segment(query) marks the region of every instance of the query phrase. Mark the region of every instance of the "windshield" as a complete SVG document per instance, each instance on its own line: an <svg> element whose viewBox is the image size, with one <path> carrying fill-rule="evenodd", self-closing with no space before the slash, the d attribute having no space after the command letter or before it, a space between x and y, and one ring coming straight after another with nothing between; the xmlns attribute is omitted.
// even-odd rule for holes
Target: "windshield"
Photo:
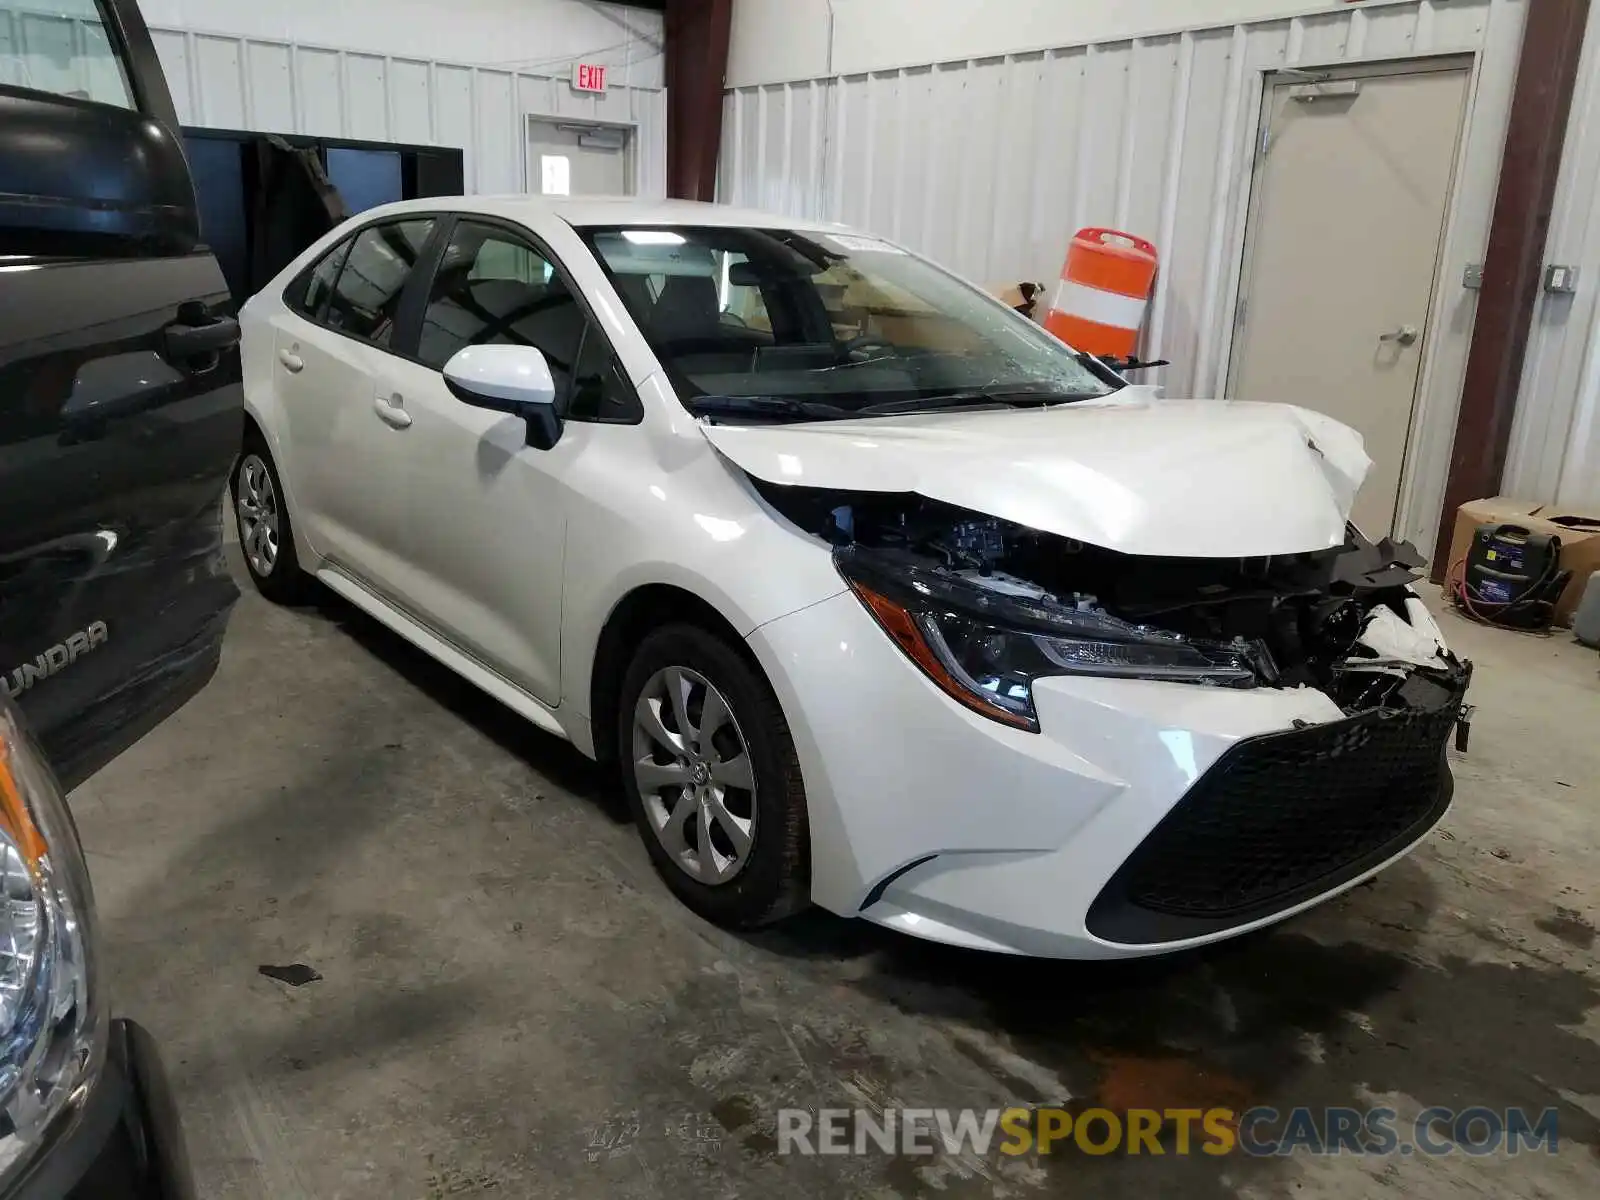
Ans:
<svg viewBox="0 0 1600 1200"><path fill-rule="evenodd" d="M675 226L579 230L607 270L640 329L690 407L701 411L758 413L766 419L814 419L971 404L1062 402L1105 394L1120 384L1108 370L935 266L876 239L860 235L745 228Z"/></svg>

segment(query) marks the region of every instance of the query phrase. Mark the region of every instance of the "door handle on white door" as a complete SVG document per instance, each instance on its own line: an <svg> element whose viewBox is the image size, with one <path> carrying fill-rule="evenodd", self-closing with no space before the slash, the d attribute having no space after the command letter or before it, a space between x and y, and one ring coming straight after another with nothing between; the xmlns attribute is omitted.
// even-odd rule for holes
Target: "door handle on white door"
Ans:
<svg viewBox="0 0 1600 1200"><path fill-rule="evenodd" d="M1380 336L1379 342L1394 342L1404 347L1414 344L1420 336L1420 331L1416 326L1402 325L1398 329Z"/></svg>
<svg viewBox="0 0 1600 1200"><path fill-rule="evenodd" d="M389 398L379 396L374 399L374 409L381 420L395 428L402 429L409 427L414 419L401 406L399 397Z"/></svg>
<svg viewBox="0 0 1600 1200"><path fill-rule="evenodd" d="M304 369L304 361L299 355L288 350L279 350L278 357L281 364L292 373L297 373Z"/></svg>

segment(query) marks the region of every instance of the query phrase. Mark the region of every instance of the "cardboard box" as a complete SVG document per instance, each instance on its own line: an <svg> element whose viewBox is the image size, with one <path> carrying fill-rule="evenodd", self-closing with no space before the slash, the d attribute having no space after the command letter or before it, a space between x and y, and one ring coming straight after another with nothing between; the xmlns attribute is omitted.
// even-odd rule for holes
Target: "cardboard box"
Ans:
<svg viewBox="0 0 1600 1200"><path fill-rule="evenodd" d="M1458 510L1446 572L1453 573L1465 558L1477 527L1484 524L1521 526L1534 533L1557 536L1561 543L1560 567L1572 572L1572 578L1562 593L1555 612L1556 624L1568 626L1591 573L1600 569L1600 516L1507 497L1496 497L1466 502Z"/></svg>

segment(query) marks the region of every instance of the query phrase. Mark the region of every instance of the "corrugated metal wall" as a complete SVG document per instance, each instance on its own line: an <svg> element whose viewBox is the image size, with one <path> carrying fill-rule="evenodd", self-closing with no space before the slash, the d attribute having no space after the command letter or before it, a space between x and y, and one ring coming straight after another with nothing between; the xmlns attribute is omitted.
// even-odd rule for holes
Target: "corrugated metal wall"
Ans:
<svg viewBox="0 0 1600 1200"><path fill-rule="evenodd" d="M1533 321L1504 485L1506 493L1595 513L1600 511L1600 193L1594 184L1600 175L1600 7L1593 8L1590 16L1545 255L1546 263L1576 265L1580 273L1576 295L1542 294Z"/></svg>
<svg viewBox="0 0 1600 1200"><path fill-rule="evenodd" d="M280 40L156 27L151 31L182 123L193 125L461 147L465 152L467 190L482 193L524 191L525 116L535 115L636 125L637 190L641 196L665 196L666 124L659 55L634 72L625 59L612 73L625 81L639 75L655 86L613 86L602 96L574 92L567 64L553 65L556 74L476 66ZM125 94L102 29L96 20L10 7L0 10L0 80L111 101Z"/></svg>
<svg viewBox="0 0 1600 1200"><path fill-rule="evenodd" d="M574 93L567 72L559 76L368 53L357 50L172 29L152 30L181 121L185 124L462 147L465 153L467 191L481 193L522 192L526 115L636 124L637 192L643 196L664 196L666 155L665 92L659 88L611 87L603 96Z"/></svg>
<svg viewBox="0 0 1600 1200"><path fill-rule="evenodd" d="M1335 8L1296 17L867 74L737 89L727 92L719 196L729 202L855 224L901 241L977 281L1054 280L1073 230L1088 225L1114 225L1151 238L1163 258L1145 352L1173 361L1160 378L1169 394L1220 395L1225 375L1264 71L1459 53L1476 56L1471 108L1448 237L1400 523L1404 535L1424 539L1437 517L1475 301L1458 286L1462 265L1482 256L1498 172L1525 0L1406 0Z"/></svg>

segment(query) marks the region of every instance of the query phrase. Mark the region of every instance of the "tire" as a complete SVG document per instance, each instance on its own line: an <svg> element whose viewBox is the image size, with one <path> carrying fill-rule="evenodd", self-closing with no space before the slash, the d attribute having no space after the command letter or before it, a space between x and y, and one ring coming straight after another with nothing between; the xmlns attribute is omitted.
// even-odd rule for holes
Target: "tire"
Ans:
<svg viewBox="0 0 1600 1200"><path fill-rule="evenodd" d="M278 604L296 604L308 598L309 580L299 567L290 515L286 505L281 481L264 438L253 428L246 433L241 453L229 482L242 555L254 585L263 596Z"/></svg>
<svg viewBox="0 0 1600 1200"><path fill-rule="evenodd" d="M616 716L619 773L634 819L654 866L672 891L693 911L719 926L749 930L771 924L807 906L809 889L809 836L803 784L793 741L778 701L758 669L725 639L697 625L675 624L656 629L643 639L623 677ZM693 737L684 740L678 711L669 699L674 681L687 684L685 709ZM742 854L736 832L747 832ZM701 850L709 834L710 857Z"/></svg>

